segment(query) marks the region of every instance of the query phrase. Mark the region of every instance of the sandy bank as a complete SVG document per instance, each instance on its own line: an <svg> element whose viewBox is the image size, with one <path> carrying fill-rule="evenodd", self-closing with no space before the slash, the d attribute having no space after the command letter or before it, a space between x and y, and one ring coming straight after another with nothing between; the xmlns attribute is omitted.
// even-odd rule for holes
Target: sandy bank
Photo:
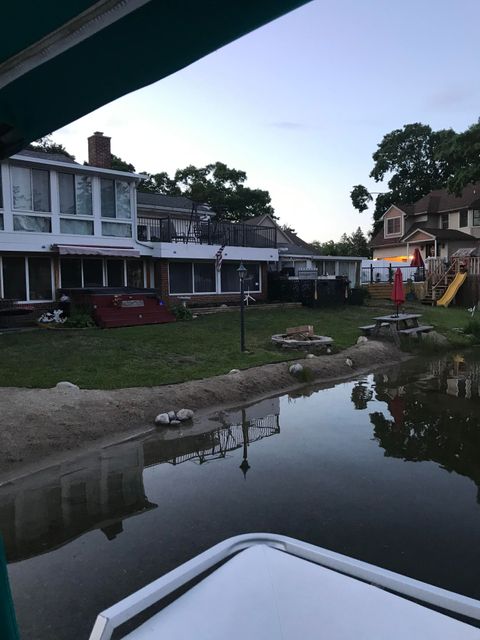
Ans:
<svg viewBox="0 0 480 640"><path fill-rule="evenodd" d="M204 415L222 407L229 407L303 386L288 371L292 361L251 368L237 373L172 385L148 388L132 388L108 391L4 388L0 388L1 425L0 430L0 474L14 472L29 464L44 460L49 456L87 447L152 428L155 415L168 409L192 408ZM405 358L393 345L372 341L333 355L298 361L309 369L309 382L327 384L354 376ZM347 357L353 360L353 368L345 363Z"/></svg>

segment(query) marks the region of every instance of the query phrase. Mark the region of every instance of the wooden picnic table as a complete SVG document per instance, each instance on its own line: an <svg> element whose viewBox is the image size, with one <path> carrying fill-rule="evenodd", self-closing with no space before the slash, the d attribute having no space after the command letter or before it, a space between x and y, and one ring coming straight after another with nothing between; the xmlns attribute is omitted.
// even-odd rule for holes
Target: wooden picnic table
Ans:
<svg viewBox="0 0 480 640"><path fill-rule="evenodd" d="M379 333L384 329L388 331L396 344L400 345L400 335L417 335L431 330L433 326L419 324L419 318L421 318L421 314L401 313L376 317L374 318L375 324L363 327L359 327L366 333L370 333L374 337L378 337Z"/></svg>

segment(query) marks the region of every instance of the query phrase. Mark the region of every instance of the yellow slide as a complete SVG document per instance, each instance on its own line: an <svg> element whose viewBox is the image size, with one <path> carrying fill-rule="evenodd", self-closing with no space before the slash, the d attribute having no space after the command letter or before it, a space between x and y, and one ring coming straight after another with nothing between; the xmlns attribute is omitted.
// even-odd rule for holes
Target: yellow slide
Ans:
<svg viewBox="0 0 480 640"><path fill-rule="evenodd" d="M448 287L444 294L437 302L437 306L443 306L447 307L452 301L460 288L464 282L467 276L466 272L462 273L458 272L454 279Z"/></svg>

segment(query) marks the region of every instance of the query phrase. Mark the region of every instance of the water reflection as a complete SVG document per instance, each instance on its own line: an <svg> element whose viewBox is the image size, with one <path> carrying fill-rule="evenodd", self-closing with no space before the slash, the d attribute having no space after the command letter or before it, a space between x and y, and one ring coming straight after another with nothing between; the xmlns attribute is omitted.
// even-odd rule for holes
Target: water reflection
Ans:
<svg viewBox="0 0 480 640"><path fill-rule="evenodd" d="M18 561L58 547L92 529L100 529L110 541L123 531L123 521L127 518L158 507L146 498L143 480L143 468L165 463L176 465L188 462L202 464L224 458L228 452L243 448L243 461L240 467L244 474L250 467L247 457L249 445L280 432L279 417L279 398L273 398L241 410L222 413L219 417L220 427L207 433L166 440L155 434L147 438L128 441L53 467L0 486L0 523L9 562Z"/></svg>
<svg viewBox="0 0 480 640"><path fill-rule="evenodd" d="M434 461L445 470L469 477L477 486L477 502L480 502L480 426L479 397L480 363L456 354L445 359L432 360L428 365L427 370L419 374L412 370L399 370L373 376L373 389L376 395L366 393L364 382L359 381L352 392L352 401L357 408L373 399L383 401L387 406L388 412L376 411L369 414L374 437L385 451L385 455L411 461Z"/></svg>

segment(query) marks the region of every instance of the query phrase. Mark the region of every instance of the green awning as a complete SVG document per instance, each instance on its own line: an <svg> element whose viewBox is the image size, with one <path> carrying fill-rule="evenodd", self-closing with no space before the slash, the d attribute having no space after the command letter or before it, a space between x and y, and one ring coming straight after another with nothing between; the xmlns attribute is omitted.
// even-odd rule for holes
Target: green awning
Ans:
<svg viewBox="0 0 480 640"><path fill-rule="evenodd" d="M307 0L153 0L70 0L63 2L56 0L19 0L2 3L1 12L2 37L0 41L0 158L11 155L32 141L57 129L117 98L169 75L241 36L304 4Z"/></svg>

